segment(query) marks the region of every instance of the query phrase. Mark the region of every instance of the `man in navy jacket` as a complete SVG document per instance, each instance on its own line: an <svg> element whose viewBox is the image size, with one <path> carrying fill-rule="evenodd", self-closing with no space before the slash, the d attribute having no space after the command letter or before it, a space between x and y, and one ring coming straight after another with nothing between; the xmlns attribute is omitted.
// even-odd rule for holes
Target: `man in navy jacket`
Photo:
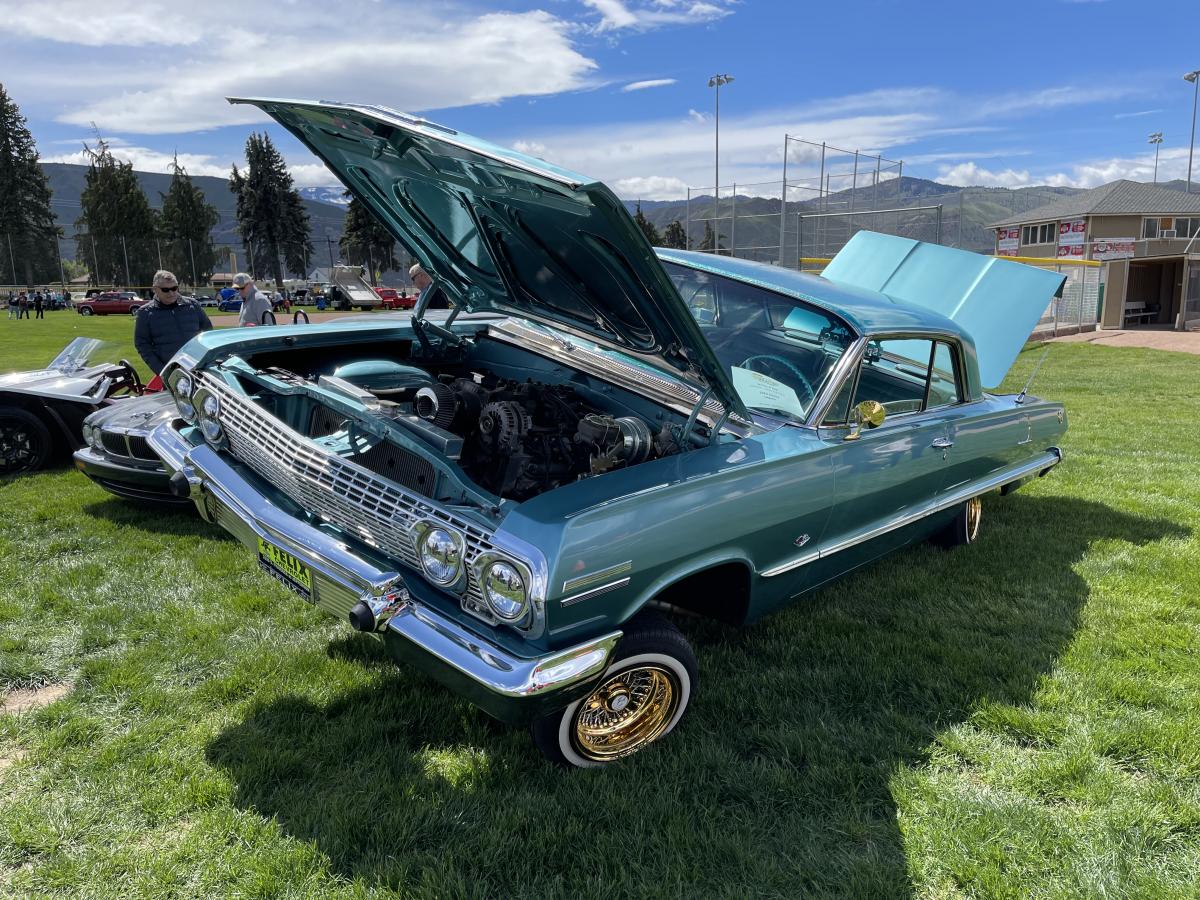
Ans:
<svg viewBox="0 0 1200 900"><path fill-rule="evenodd" d="M153 283L154 299L140 308L136 316L134 342L138 353L155 374L160 373L174 354L195 335L214 327L204 311L194 300L180 298L177 277L169 271L161 270L154 275Z"/></svg>

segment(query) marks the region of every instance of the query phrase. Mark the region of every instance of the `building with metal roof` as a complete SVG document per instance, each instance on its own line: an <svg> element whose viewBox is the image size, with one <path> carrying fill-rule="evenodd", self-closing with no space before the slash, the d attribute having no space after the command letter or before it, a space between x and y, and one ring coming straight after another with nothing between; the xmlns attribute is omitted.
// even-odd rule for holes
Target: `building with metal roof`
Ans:
<svg viewBox="0 0 1200 900"><path fill-rule="evenodd" d="M1200 327L1200 194L1120 179L990 224L996 231L996 254L1002 256L1066 260L1097 260L1105 262L1102 327L1164 326L1177 328Z"/></svg>

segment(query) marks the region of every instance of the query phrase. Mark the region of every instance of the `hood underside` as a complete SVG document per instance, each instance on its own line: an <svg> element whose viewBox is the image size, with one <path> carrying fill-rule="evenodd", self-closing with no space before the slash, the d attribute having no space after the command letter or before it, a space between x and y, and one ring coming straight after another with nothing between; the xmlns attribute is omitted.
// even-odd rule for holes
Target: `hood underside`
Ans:
<svg viewBox="0 0 1200 900"><path fill-rule="evenodd" d="M647 359L714 394L728 411L747 415L732 384L651 248L620 200L599 182L430 122L381 107L327 102L231 98L231 102L256 104L305 143L426 269L456 306L470 312L487 309L536 320Z"/></svg>

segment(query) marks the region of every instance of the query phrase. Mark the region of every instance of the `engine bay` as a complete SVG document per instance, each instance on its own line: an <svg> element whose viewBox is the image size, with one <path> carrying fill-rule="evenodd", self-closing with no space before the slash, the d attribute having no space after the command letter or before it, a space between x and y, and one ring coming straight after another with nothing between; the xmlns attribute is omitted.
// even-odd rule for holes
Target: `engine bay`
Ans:
<svg viewBox="0 0 1200 900"><path fill-rule="evenodd" d="M491 345L492 356L460 353L457 358L415 358L409 353L342 359L274 353L247 360L259 387L282 385L287 391L250 390L250 396L290 426L327 449L437 500L446 495L438 489L438 473L451 464L478 488L505 500L522 501L569 483L678 453L683 445L681 426L686 418L639 395L604 383L593 377L550 365L526 350ZM320 402L328 391L357 401L363 412L349 417L341 403ZM405 443L415 440L425 452L406 451Z"/></svg>

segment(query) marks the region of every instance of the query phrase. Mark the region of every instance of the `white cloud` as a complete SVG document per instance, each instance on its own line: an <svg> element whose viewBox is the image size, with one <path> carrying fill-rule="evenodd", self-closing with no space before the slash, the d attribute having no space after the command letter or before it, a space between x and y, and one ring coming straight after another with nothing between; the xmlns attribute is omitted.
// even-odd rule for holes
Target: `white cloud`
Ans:
<svg viewBox="0 0 1200 900"><path fill-rule="evenodd" d="M676 84L676 79L670 78L665 78L661 79L655 79L633 82L626 85L622 88L622 92L631 92L660 87L668 86Z"/></svg>
<svg viewBox="0 0 1200 900"><path fill-rule="evenodd" d="M1115 119L1120 119L1140 117L1164 112L1160 107L1155 109L1152 109L1116 114L1112 117Z"/></svg>
<svg viewBox="0 0 1200 900"><path fill-rule="evenodd" d="M512 148L521 153L540 158L544 156L547 150L546 146L536 141L529 141L519 140L512 143Z"/></svg>
<svg viewBox="0 0 1200 900"><path fill-rule="evenodd" d="M143 6L134 0L82 3L77 0L0 0L0 17L8 36L2 38L6 87L23 98L24 107L53 109L62 123L97 126L106 133L178 133L265 122L265 115L253 107L226 105L225 95L340 97L416 110L495 102L511 97L553 94L587 87L594 77L597 64L574 47L574 25L543 11L474 13L448 6L437 10L411 0L382 4L367 0L345 0L334 17L319 0L293 0L282 7L216 0L197 5L165 0ZM373 34L402 36L399 47L382 40L371 52L364 48L363 25ZM130 45L100 58L84 47ZM396 64L382 64L370 54L392 54ZM122 24L117 31L110 22L114 14Z"/></svg>
<svg viewBox="0 0 1200 900"><path fill-rule="evenodd" d="M695 123L702 124L708 121L708 117L704 114L694 109L689 108L688 113L689 118Z"/></svg>
<svg viewBox="0 0 1200 900"><path fill-rule="evenodd" d="M1033 183L1030 174L1027 170L1018 171L1013 169L993 171L979 167L973 162L967 162L951 167L941 166L936 180L945 184L961 186L1009 187L1010 188L1027 186Z"/></svg>
<svg viewBox="0 0 1200 900"><path fill-rule="evenodd" d="M600 14L600 20L593 28L598 33L626 30L644 31L665 26L711 22L732 14L731 0L653 0L648 4L633 5L622 0L582 0L583 4Z"/></svg>
<svg viewBox="0 0 1200 900"><path fill-rule="evenodd" d="M619 196L627 199L660 200L682 199L686 196L688 185L681 179L669 176L644 176L619 179L610 185Z"/></svg>

